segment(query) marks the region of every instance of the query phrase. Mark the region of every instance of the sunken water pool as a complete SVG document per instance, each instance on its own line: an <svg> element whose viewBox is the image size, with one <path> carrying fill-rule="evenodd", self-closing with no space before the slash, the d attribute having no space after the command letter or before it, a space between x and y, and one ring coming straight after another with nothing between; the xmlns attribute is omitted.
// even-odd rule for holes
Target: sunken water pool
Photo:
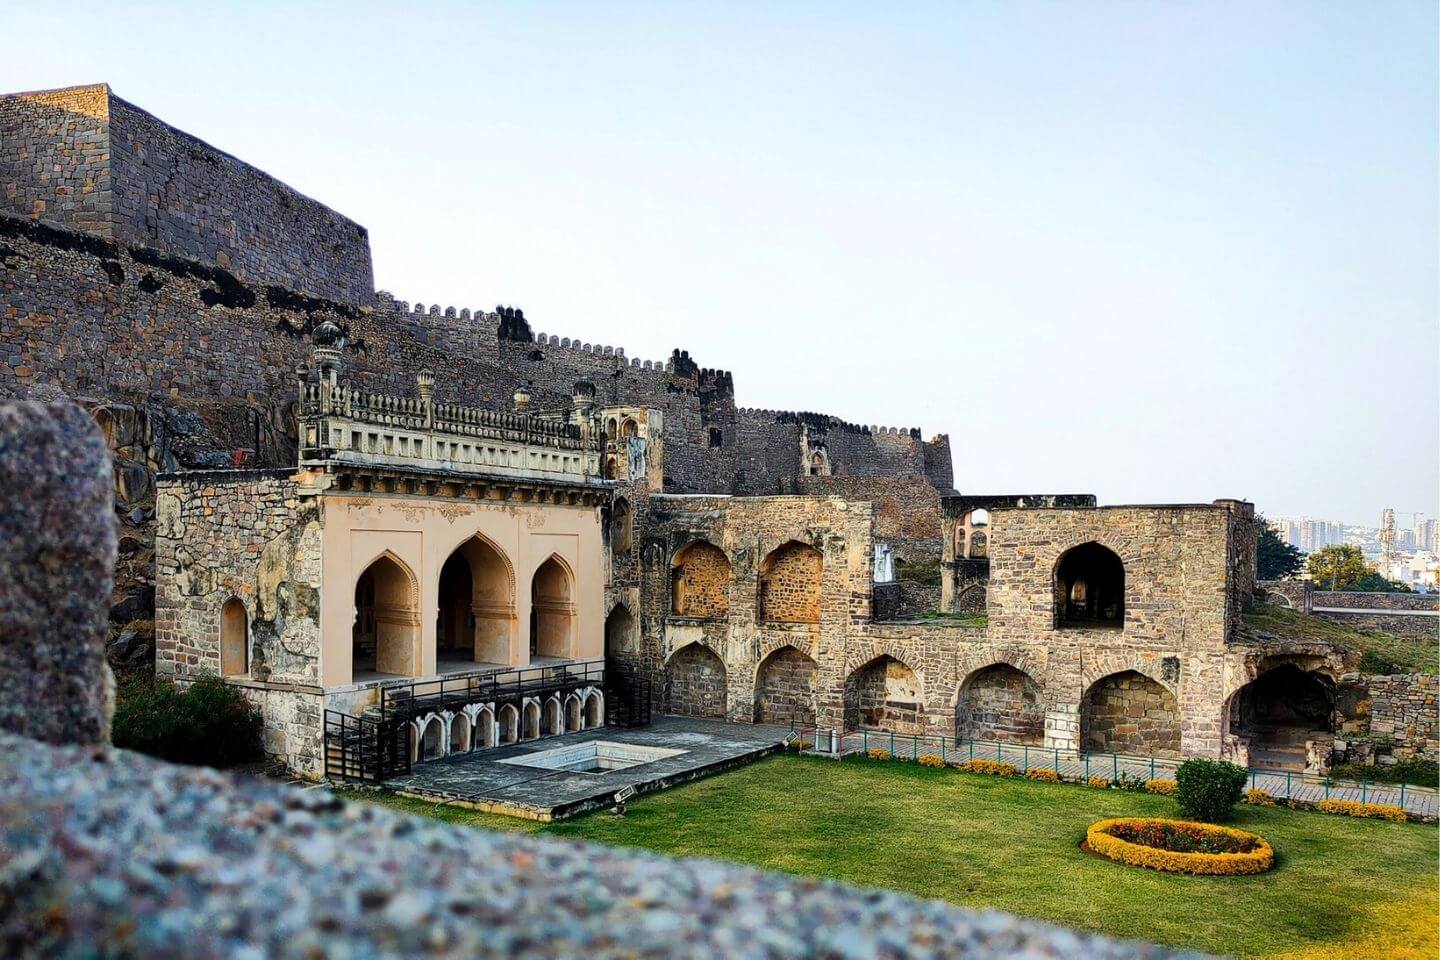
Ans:
<svg viewBox="0 0 1440 960"><path fill-rule="evenodd" d="M631 768L661 759L685 754L685 750L644 746L628 743L605 741L590 741L569 746L551 749L500 760L499 763L558 771L600 773Z"/></svg>

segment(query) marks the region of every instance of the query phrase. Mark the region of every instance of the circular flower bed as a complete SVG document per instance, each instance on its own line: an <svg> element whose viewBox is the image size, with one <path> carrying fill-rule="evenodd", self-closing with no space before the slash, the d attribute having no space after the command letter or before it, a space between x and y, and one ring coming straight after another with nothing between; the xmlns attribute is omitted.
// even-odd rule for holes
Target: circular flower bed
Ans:
<svg viewBox="0 0 1440 960"><path fill-rule="evenodd" d="M1274 853L1269 843L1257 835L1213 824L1154 818L1122 818L1099 821L1087 830L1085 847L1090 851L1120 863L1170 872L1211 875L1259 874L1273 867Z"/></svg>

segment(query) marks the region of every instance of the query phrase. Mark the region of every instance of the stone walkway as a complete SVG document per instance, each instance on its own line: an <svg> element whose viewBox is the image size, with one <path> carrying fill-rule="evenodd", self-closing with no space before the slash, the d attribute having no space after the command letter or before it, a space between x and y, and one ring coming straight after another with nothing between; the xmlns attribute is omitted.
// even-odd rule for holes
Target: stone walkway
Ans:
<svg viewBox="0 0 1440 960"><path fill-rule="evenodd" d="M991 759L1013 764L1020 769L1042 768L1055 770L1063 776L1074 779L1097 775L1118 779L1122 773L1128 777L1173 779L1178 762L1170 759L1097 754L1068 758L1055 750L986 741L914 736L869 730L832 736L831 731L807 732L804 736L816 744L809 752L826 756L864 754L867 749L878 748L888 750L892 756L911 759L927 754L939 755L950 762L963 762L970 759ZM1409 812L1433 817L1440 816L1440 800L1435 789L1389 784L1373 784L1251 769L1249 786L1266 790L1274 798L1315 802L1329 798L1402 806Z"/></svg>

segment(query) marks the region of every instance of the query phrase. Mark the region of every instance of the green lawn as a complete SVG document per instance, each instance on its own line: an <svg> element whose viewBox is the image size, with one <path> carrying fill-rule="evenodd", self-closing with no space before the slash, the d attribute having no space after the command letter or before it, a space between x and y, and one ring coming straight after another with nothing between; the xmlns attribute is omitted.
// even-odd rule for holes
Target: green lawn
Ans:
<svg viewBox="0 0 1440 960"><path fill-rule="evenodd" d="M370 795L380 802L454 822L647 848L675 855L709 857L889 888L975 907L991 907L1082 928L1234 955L1301 957L1436 957L1437 829L1433 826L1366 821L1284 809L1240 808L1234 825L1265 835L1277 850L1277 867L1258 877L1194 878L1128 868L1088 856L1077 848L1088 824L1108 816L1177 814L1172 800L1148 795L989 777L911 765L784 756L633 801L623 820L605 813L544 825L386 795Z"/></svg>

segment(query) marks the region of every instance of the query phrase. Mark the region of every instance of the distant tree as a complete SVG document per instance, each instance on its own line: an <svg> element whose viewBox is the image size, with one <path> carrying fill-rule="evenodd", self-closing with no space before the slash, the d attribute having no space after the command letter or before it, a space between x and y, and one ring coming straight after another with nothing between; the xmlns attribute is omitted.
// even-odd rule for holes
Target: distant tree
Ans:
<svg viewBox="0 0 1440 960"><path fill-rule="evenodd" d="M1308 555L1308 570L1317 588L1327 590L1354 590L1363 577L1372 572L1359 547L1349 544L1327 546Z"/></svg>
<svg viewBox="0 0 1440 960"><path fill-rule="evenodd" d="M1371 570L1357 582L1356 586L1350 589L1363 592L1413 592L1409 586L1400 582L1388 579L1376 571Z"/></svg>
<svg viewBox="0 0 1440 960"><path fill-rule="evenodd" d="M1257 546L1257 575L1260 580L1278 580L1292 576L1300 571L1304 566L1304 555L1296 548L1280 538L1263 516L1256 516L1255 521L1258 529Z"/></svg>

